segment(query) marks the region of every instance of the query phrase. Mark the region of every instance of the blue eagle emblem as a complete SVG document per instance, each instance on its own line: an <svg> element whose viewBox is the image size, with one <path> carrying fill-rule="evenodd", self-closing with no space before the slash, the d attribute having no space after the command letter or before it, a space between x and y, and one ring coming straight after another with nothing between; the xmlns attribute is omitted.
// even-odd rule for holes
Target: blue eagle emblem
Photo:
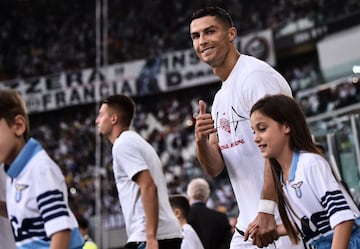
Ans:
<svg viewBox="0 0 360 249"><path fill-rule="evenodd" d="M15 200L16 202L20 202L22 197L22 191L30 186L26 184L15 184L16 193L15 194Z"/></svg>
<svg viewBox="0 0 360 249"><path fill-rule="evenodd" d="M300 198L302 197L302 193L301 189L300 189L303 183L303 181L300 181L300 182L292 184L291 187L294 188L295 192L297 197Z"/></svg>

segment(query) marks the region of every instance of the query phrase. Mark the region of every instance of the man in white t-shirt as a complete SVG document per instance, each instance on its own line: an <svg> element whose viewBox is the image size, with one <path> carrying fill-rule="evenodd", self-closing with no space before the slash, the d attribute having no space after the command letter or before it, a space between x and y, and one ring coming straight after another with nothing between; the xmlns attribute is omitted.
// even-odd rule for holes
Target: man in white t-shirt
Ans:
<svg viewBox="0 0 360 249"><path fill-rule="evenodd" d="M107 138L113 145L112 149L113 163L113 169L116 185L121 206L124 217L128 240L125 248L137 248L146 244L146 249L180 249L182 235L180 226L171 208L168 198L168 194L166 180L162 171L162 167L161 162L153 147L135 131L129 130L135 111L135 103L131 98L124 95L112 95L103 100L96 121L100 135Z"/></svg>
<svg viewBox="0 0 360 249"><path fill-rule="evenodd" d="M221 89L216 93L211 110L211 114L206 112L205 101L199 100L199 114L196 118L195 133L197 156L200 163L208 175L217 176L226 168L232 185L239 209L239 216L237 221L236 230L230 246L231 249L265 247L287 249L291 243L288 237L279 239L276 229L276 221L281 221L276 213L275 190L270 168L266 163L253 139L253 132L249 121L250 109L255 102L266 94L281 94L291 95L291 89L285 79L274 69L269 65L253 57L242 54L238 51L235 45L235 39L237 35L237 30L229 13L220 7L207 7L194 11L191 17L190 30L193 47L199 59L209 65L222 82ZM256 224L259 228L254 241L248 240L247 227Z"/></svg>

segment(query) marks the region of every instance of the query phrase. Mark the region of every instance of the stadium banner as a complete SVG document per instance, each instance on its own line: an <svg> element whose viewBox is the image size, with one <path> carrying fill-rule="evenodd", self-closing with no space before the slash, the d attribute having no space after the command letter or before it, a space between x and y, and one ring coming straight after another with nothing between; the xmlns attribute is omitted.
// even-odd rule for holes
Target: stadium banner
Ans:
<svg viewBox="0 0 360 249"><path fill-rule="evenodd" d="M241 46L239 49L241 53L253 56L264 61L273 66L277 65L276 64L276 59L273 38L273 33L271 29L268 29L253 33L248 35L241 38Z"/></svg>
<svg viewBox="0 0 360 249"><path fill-rule="evenodd" d="M166 92L199 85L212 83L219 80L213 73L211 68L206 64L199 60L192 49L186 50L170 53L160 57L110 65L99 69L92 68L73 72L64 72L37 78L23 79L19 79L0 83L0 88L12 88L18 90L24 99L29 113L47 111L75 105L85 104L99 102L106 96L117 93L132 96L141 96Z"/></svg>
<svg viewBox="0 0 360 249"><path fill-rule="evenodd" d="M93 68L70 72L63 72L42 77L38 77L27 79L19 79L0 83L0 87L9 87L18 90L24 99L29 113L36 112L42 112L77 105L87 104L99 102L108 95L115 94L123 94L134 97L141 96L159 94L205 84L215 83L220 80L213 73L212 69L206 64L200 61L192 48L188 49L164 54L158 57L150 58L123 63L113 64L99 69ZM246 53L267 61L272 64L268 56L269 50L264 53L264 49L271 49L271 32L265 31L252 36L247 36L243 38L238 38L235 40L236 46L240 51L244 49Z"/></svg>

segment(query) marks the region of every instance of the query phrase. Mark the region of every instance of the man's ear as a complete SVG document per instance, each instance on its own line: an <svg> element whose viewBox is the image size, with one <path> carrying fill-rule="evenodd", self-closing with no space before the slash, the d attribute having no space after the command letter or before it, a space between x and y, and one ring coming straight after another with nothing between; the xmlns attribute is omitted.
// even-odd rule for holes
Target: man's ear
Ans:
<svg viewBox="0 0 360 249"><path fill-rule="evenodd" d="M113 125L117 123L118 119L118 116L116 114L112 114L111 117L111 122Z"/></svg>
<svg viewBox="0 0 360 249"><path fill-rule="evenodd" d="M230 27L232 28L229 28L228 32L228 36L229 42L233 42L235 39L237 35L237 29L234 27Z"/></svg>
<svg viewBox="0 0 360 249"><path fill-rule="evenodd" d="M14 125L13 125L16 136L23 136L27 129L27 123L26 118L22 115L16 115L14 121Z"/></svg>

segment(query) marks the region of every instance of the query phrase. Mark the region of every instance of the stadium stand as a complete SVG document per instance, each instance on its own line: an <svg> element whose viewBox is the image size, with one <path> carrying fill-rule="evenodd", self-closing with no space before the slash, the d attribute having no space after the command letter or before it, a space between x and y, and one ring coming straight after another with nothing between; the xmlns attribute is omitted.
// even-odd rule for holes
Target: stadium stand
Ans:
<svg viewBox="0 0 360 249"><path fill-rule="evenodd" d="M240 35L244 35L268 28L275 30L275 37L279 37L296 32L303 29L330 22L342 17L358 14L360 5L359 1L345 0L340 2L335 0L319 1L283 1L277 0L255 1L238 1L234 0L218 1L197 0L171 1L162 0L150 1L132 0L134 1L108 1L108 64L152 57L167 52L174 51L191 47L191 43L188 33L188 22L187 18L194 9L207 4L217 4L229 10L232 14ZM77 1L58 1L50 4L45 0L21 0L11 1L7 0L0 3L1 40L0 49L0 80L12 79L22 77L33 77L57 73L61 71L72 71L95 66L95 11L96 1L81 0Z"/></svg>

